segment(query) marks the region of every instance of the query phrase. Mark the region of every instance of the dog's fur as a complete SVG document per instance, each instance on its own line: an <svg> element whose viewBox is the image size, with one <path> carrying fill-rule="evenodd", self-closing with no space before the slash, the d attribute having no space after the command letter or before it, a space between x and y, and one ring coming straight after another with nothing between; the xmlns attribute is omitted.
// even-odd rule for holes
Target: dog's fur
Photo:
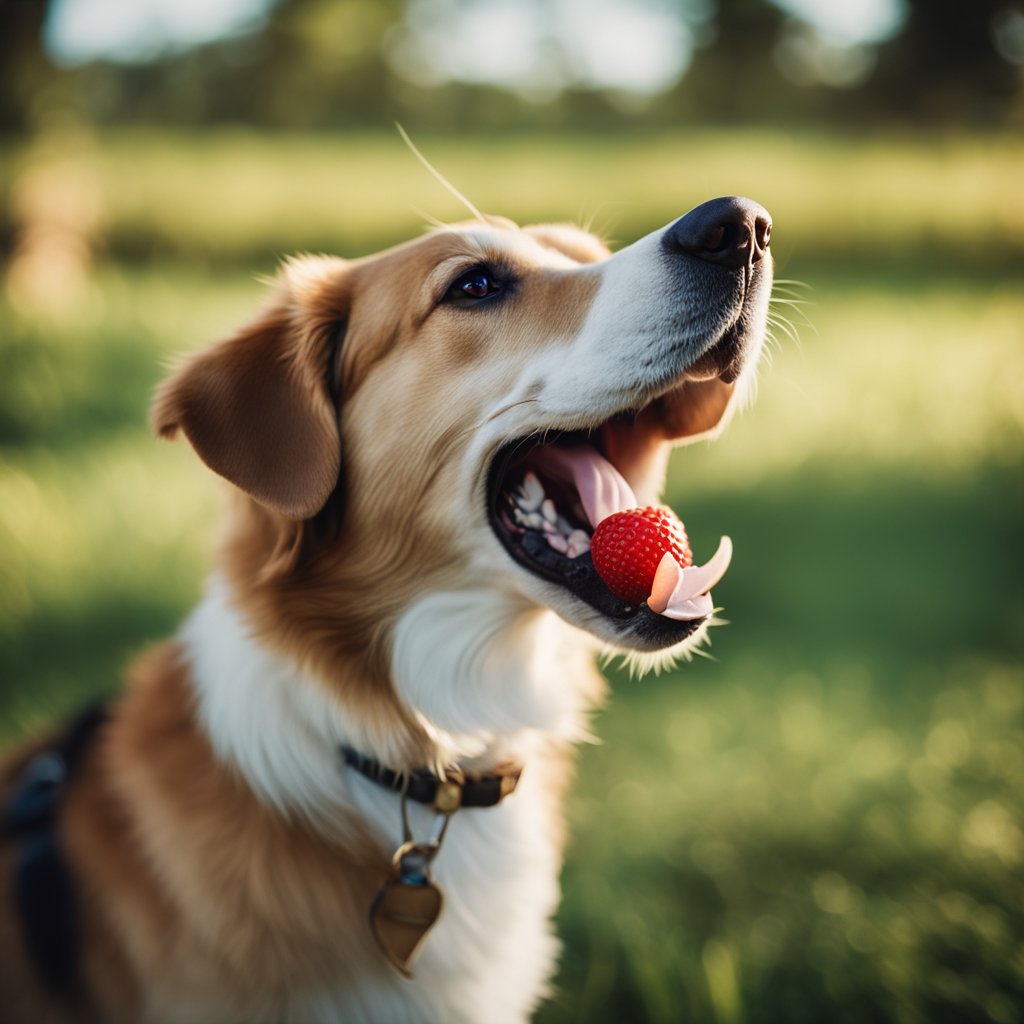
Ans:
<svg viewBox="0 0 1024 1024"><path fill-rule="evenodd" d="M604 430L603 448L645 504L658 500L672 441L715 432L747 389L764 332L771 278L770 257L740 272L665 253L659 230L613 256L592 235L568 226L518 227L500 218L445 228L368 259L301 258L286 263L266 312L237 335L189 359L160 387L152 420L161 437L183 432L204 461L235 485L216 565L204 599L176 638L145 656L72 781L58 831L73 871L82 918L80 988L70 1000L54 999L37 984L11 911L0 914L0 996L5 1021L119 1024L279 1024L283 1022L524 1021L544 995L559 951L551 930L563 841L560 805L577 743L604 686L592 665L595 649L678 653L702 631L652 638L512 560L489 521L487 491L493 457L509 441L555 431ZM518 790L495 808L457 812L434 868L447 904L407 980L388 964L371 940L367 911L401 836L398 797L344 767L337 750L344 742L398 769L456 764L481 771L512 758L525 766ZM504 293L471 309L444 300L453 278L479 265L500 268ZM9 793L31 750L10 758L1 777ZM11 879L13 848L0 845L0 878ZM413 806L413 832L427 834L432 815ZM601 426L627 409L635 414L628 429Z"/></svg>

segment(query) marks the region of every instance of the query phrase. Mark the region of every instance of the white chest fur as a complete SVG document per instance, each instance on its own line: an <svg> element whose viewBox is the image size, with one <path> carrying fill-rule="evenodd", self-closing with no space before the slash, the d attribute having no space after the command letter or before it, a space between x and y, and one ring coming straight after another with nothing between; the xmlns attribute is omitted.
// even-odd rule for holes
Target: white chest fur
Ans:
<svg viewBox="0 0 1024 1024"><path fill-rule="evenodd" d="M544 993L559 949L549 924L558 899L559 846L553 827L542 749L553 740L575 740L585 735L584 715L593 693L593 677L573 632L548 614L529 610L511 596L439 594L414 605L397 626L394 650L395 687L449 760L499 755L517 757L526 766L517 791L495 808L463 810L454 816L433 871L445 894L445 909L416 961L414 981L387 971L352 989L295 992L288 997L288 1020L312 1024L323 1022L484 1021L512 1024L526 1019ZM357 720L328 689L258 644L229 602L225 585L216 579L182 633L197 690L199 716L219 758L238 769L261 800L284 814L301 814L337 838L338 810L355 808L384 848L395 848L402 839L398 796L341 766L337 747L344 742L387 761L387 736ZM433 814L415 805L409 816L416 837L429 835Z"/></svg>

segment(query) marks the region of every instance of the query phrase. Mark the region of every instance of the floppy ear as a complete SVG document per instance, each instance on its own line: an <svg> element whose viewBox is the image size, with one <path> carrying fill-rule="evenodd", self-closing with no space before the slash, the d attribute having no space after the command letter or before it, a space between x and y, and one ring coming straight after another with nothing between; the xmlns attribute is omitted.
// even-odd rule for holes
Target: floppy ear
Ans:
<svg viewBox="0 0 1024 1024"><path fill-rule="evenodd" d="M305 280L300 290L286 284L285 298L260 319L228 339L190 358L158 388L151 410L152 427L161 437L172 438L181 430L202 460L212 469L263 504L293 519L309 519L321 509L337 484L340 467L340 442L337 412L328 389L345 310L326 300L321 288ZM333 319L324 314L328 310L337 314Z"/></svg>

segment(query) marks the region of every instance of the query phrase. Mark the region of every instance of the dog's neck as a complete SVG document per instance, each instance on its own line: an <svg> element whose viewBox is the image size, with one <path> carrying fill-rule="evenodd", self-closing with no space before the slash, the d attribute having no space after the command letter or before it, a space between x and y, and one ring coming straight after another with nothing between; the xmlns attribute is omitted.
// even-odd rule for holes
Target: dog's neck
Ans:
<svg viewBox="0 0 1024 1024"><path fill-rule="evenodd" d="M571 743L587 738L586 713L599 701L604 686L593 665L593 649L580 633L514 595L484 590L462 593L434 593L413 604L397 622L393 635L391 688L416 726L420 764L485 770L511 758L527 764L539 742ZM409 729L388 714L389 701L381 699L381 714L367 714L365 703L355 707L346 702L344 679L322 680L259 640L232 601L228 584L215 575L204 598L183 629L181 639L192 669L200 723L220 759L236 768L261 799L285 813L298 812L316 820L328 817L347 797L338 749L343 743L394 767L409 768Z"/></svg>

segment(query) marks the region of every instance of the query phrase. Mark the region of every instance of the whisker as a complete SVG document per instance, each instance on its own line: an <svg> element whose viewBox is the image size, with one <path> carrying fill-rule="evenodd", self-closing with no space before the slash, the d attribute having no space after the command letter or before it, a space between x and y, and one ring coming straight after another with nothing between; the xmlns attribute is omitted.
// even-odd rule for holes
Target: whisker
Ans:
<svg viewBox="0 0 1024 1024"><path fill-rule="evenodd" d="M785 307L791 316L799 318L800 323L816 331L815 325L805 311L804 307L817 305L813 302L788 299L780 296L772 295L769 300L769 307L773 315L783 317L780 307ZM788 315L785 319L789 320Z"/></svg>
<svg viewBox="0 0 1024 1024"><path fill-rule="evenodd" d="M581 208L579 219L582 230L598 235L607 245L609 242L605 237L605 233L607 229L595 230L594 226L599 215L608 207L614 205L610 200L600 203L585 219Z"/></svg>
<svg viewBox="0 0 1024 1024"><path fill-rule="evenodd" d="M800 322L809 326L810 322L802 311L784 311L777 308L769 308L768 316L772 318L777 322L780 322L795 326L795 318L799 318Z"/></svg>
<svg viewBox="0 0 1024 1024"><path fill-rule="evenodd" d="M806 293L800 292L785 285L780 285L776 283L773 288L773 294L779 294L795 300L804 301L814 301L805 297Z"/></svg>
<svg viewBox="0 0 1024 1024"><path fill-rule="evenodd" d="M396 122L395 126L404 142L413 154L436 180L452 195L464 205L477 219L486 224L487 220L475 205L452 185L425 157L414 144L402 125Z"/></svg>
<svg viewBox="0 0 1024 1024"><path fill-rule="evenodd" d="M773 315L783 318L793 325L798 324L809 329L817 334L818 330L816 325L812 319L806 315L805 311L797 309L790 311L789 315L785 315L780 310L776 309L772 311Z"/></svg>
<svg viewBox="0 0 1024 1024"><path fill-rule="evenodd" d="M538 400L534 398L528 398L506 404L488 416L479 426L481 426L494 420L512 409L523 405L532 404L538 404Z"/></svg>
<svg viewBox="0 0 1024 1024"><path fill-rule="evenodd" d="M452 231L451 226L416 206L410 206L414 213L423 218L430 227L446 231Z"/></svg>
<svg viewBox="0 0 1024 1024"><path fill-rule="evenodd" d="M814 323L807 317L801 314L798 317L785 315L778 310L773 310L770 315L774 316L777 321L782 321L794 327L798 325L817 331Z"/></svg>
<svg viewBox="0 0 1024 1024"><path fill-rule="evenodd" d="M799 346L800 342L799 334L792 323L787 320L782 320L769 318L768 322L770 326L779 330L785 334L790 340Z"/></svg>
<svg viewBox="0 0 1024 1024"><path fill-rule="evenodd" d="M768 311L768 319L770 323L782 330L795 341L799 343L799 335L798 326L791 317L776 309ZM816 331L814 324L800 313L800 324Z"/></svg>

